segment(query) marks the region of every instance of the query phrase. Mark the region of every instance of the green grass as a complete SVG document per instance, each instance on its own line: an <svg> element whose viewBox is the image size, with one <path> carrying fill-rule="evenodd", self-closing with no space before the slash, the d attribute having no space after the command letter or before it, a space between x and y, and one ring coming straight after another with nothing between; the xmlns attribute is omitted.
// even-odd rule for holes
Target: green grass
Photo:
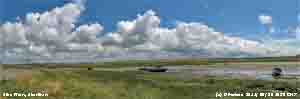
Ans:
<svg viewBox="0 0 300 99"><path fill-rule="evenodd" d="M197 66L204 65L208 65L212 64L207 62L209 61L198 59L177 59L173 60L164 59L160 60L129 60L106 62L90 63L91 64L86 63L78 64L9 64L3 65L7 68L47 68L85 68L89 67L96 68L96 67L101 68L116 68L133 67L141 67L148 66L146 67L153 66L173 66L192 65L199 65Z"/></svg>
<svg viewBox="0 0 300 99"><path fill-rule="evenodd" d="M226 79L215 77L204 77L198 78L186 77L183 79L170 75L164 75L151 73L135 72L131 72L87 71L36 71L31 74L20 74L16 80L2 81L0 84L0 93L5 92L11 92L22 89L26 92L31 89L45 90L49 93L50 97L30 97L26 99L215 99L215 93L224 90L228 90L225 92L238 92L232 89L244 89L239 91L241 92L267 92L270 90L274 90L284 88L286 92L295 92L295 90L291 90L300 87L297 81L284 81L280 80L274 81L241 80L237 79ZM222 99L258 99L253 97L226 97ZM0 97L0 99L24 99L23 97ZM297 99L300 97L285 97L291 99ZM282 99L282 97L277 97L277 99ZM257 91L256 88L260 89Z"/></svg>

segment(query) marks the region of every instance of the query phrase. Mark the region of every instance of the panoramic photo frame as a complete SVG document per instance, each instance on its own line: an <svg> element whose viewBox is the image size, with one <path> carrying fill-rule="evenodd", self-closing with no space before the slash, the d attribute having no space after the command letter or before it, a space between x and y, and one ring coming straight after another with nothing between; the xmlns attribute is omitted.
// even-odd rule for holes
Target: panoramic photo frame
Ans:
<svg viewBox="0 0 300 99"><path fill-rule="evenodd" d="M296 99L300 98L298 94L300 87L299 83L300 73L300 4L298 0L213 0L92 0L0 0L0 99L136 99L247 99L283 99Z"/></svg>

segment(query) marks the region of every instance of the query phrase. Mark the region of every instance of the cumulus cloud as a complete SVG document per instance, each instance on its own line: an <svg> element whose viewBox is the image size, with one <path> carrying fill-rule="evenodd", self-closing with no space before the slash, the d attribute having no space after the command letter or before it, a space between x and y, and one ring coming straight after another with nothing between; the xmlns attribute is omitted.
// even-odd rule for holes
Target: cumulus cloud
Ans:
<svg viewBox="0 0 300 99"><path fill-rule="evenodd" d="M120 56L129 57L135 56L140 57L145 57L178 55L201 54L207 56L244 56L253 55L255 56L272 54L277 53L281 53L280 48L275 48L270 44L266 44L251 40L244 39L239 37L232 37L216 31L212 28L199 22L180 22L173 28L165 28L160 26L161 20L153 10L146 11L144 14L139 14L135 20L126 20L118 22L117 26L117 30L109 33L103 33L104 28L100 23L88 24L84 24L77 27L75 25L77 21L84 9L84 1L80 0L75 3L66 4L62 7L58 7L43 13L28 13L24 22L15 22L17 23L8 22L0 26L1 50L2 56L8 57L21 58L19 57L27 58L29 57L35 60L48 59L45 61L50 61L50 59L58 59L55 61L60 61L70 59L72 60L77 59L90 61L92 59L107 57L116 57ZM269 16L260 16L261 24L272 24L272 18Z"/></svg>
<svg viewBox="0 0 300 99"><path fill-rule="evenodd" d="M100 24L96 23L98 24L84 25L82 25L77 28L75 32L75 41L79 42L80 43L90 43L97 42L96 39L97 41L97 36L103 29L103 28Z"/></svg>
<svg viewBox="0 0 300 99"><path fill-rule="evenodd" d="M11 48L24 46L28 44L28 40L27 42L25 35L26 31L24 25L20 23L12 23L8 22L8 23L3 24L0 29L1 35L0 33L1 43L1 48Z"/></svg>
<svg viewBox="0 0 300 99"><path fill-rule="evenodd" d="M149 10L142 15L138 15L137 19L129 21L122 21L117 24L118 28L117 32L112 33L108 34L110 38L108 41L111 42L115 42L109 44L118 44L125 48L137 50L165 51L190 50L206 50L210 55L215 54L216 56L221 55L228 55L236 53L240 54L263 55L269 54L271 52L275 52L270 48L266 47L265 45L260 43L256 41L248 40L238 37L233 37L227 36L220 32L215 31L214 29L204 24L197 22L188 23L184 22L179 22L175 28L166 28L160 27L160 19L153 10Z"/></svg>
<svg viewBox="0 0 300 99"><path fill-rule="evenodd" d="M33 57L37 56L50 57L55 57L56 53L66 53L78 51L85 52L96 51L101 45L97 37L101 33L103 29L102 25L97 23L93 24L85 24L75 28L75 24L83 10L81 3L69 3L62 7L58 7L46 12L42 13L31 13L27 14L24 22L15 22L17 23L8 22L2 25L1 24L0 33L2 53L7 53L5 57L12 57L15 53L24 57ZM74 57L73 55L69 57Z"/></svg>

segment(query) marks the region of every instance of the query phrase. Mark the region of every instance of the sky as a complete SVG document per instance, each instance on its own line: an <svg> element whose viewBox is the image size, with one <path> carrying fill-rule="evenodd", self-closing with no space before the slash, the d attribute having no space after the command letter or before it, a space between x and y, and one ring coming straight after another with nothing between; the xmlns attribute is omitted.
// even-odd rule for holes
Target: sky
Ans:
<svg viewBox="0 0 300 99"><path fill-rule="evenodd" d="M0 0L0 23L2 24L0 34L2 34L1 54L3 59L10 59L10 60L29 57L40 57L53 58L78 57L78 59L87 59L79 56L87 56L94 55L92 59L107 57L146 57L181 56L224 57L237 57L289 55L299 54L298 48L300 47L297 43L300 36L300 29L298 17L300 4L298 0L183 0L81 0ZM20 39L18 41L11 39ZM276 46L280 43L280 47Z"/></svg>

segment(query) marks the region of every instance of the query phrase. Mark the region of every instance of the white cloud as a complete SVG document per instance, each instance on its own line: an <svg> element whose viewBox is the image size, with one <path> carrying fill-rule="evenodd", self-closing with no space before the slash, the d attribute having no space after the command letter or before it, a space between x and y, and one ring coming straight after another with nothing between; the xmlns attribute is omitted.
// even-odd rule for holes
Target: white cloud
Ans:
<svg viewBox="0 0 300 99"><path fill-rule="evenodd" d="M265 46L258 42L244 39L237 37L231 37L227 36L222 33L218 32L204 24L196 22L188 23L182 22L178 23L176 27L171 29L167 28L160 27L160 18L156 15L154 11L150 10L142 15L138 15L137 19L129 21L123 21L119 22L118 27L118 31L115 33L107 34L114 37L109 41L114 40L124 47L126 48L138 50L154 50L158 51L173 50L206 50L211 53L221 53L223 56L229 52L236 53L246 53L256 55L265 55L271 49L263 47Z"/></svg>
<svg viewBox="0 0 300 99"><path fill-rule="evenodd" d="M96 36L100 34L103 29L102 25L98 24L85 24L75 28L75 24L83 10L82 5L78 3L71 3L65 5L43 13L30 13L26 15L26 19L23 23L19 22L15 23L8 22L2 25L1 24L0 32L2 53L6 53L6 57L15 57L16 55L29 58L32 57L55 57L62 56L57 53L70 55L66 53L73 53L75 52L80 53L96 51L101 45L100 40ZM76 57L72 55L68 57Z"/></svg>
<svg viewBox="0 0 300 99"><path fill-rule="evenodd" d="M272 22L273 20L271 16L265 15L261 15L258 17L261 23L262 24L266 25L270 25L274 22Z"/></svg>
<svg viewBox="0 0 300 99"><path fill-rule="evenodd" d="M265 35L262 37L260 38L263 39L265 41L266 39L267 41L272 39L271 34L275 32L276 32L274 27L273 26L273 20L272 16L266 15L261 15L257 18L259 18L260 23L264 25L266 29L267 30Z"/></svg>
<svg viewBox="0 0 300 99"><path fill-rule="evenodd" d="M102 32L103 28L100 24L92 24L90 25L82 25L77 28L75 32L76 38L75 36L75 41L78 41L80 43L93 43L98 41L96 41L97 39L97 35Z"/></svg>
<svg viewBox="0 0 300 99"><path fill-rule="evenodd" d="M8 23L3 24L0 29L1 35L0 33L1 41L1 47L4 48L10 49L11 48L24 46L29 43L28 42L25 37L25 35L26 31L24 25L20 23L12 23L8 22Z"/></svg>

